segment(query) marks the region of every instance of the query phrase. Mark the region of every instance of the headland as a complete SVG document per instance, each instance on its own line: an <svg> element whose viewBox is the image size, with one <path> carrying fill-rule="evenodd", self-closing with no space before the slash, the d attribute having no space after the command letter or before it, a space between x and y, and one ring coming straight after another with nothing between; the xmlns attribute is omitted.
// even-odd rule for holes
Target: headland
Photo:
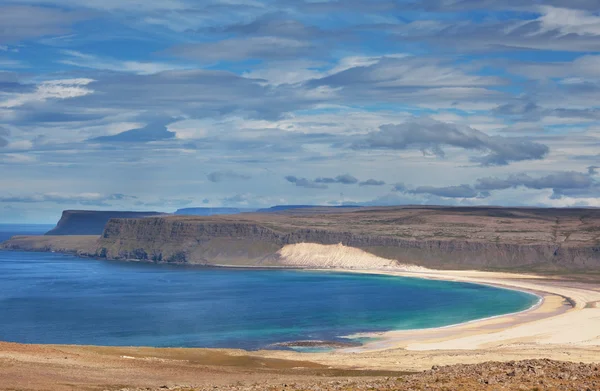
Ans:
<svg viewBox="0 0 600 391"><path fill-rule="evenodd" d="M155 388L188 385L203 389L242 381L247 388L256 383L264 388L294 383L301 389L317 385L322 389L345 389L321 383L319 375L347 386L348 376L365 375L369 380L351 380L355 390L369 383L376 389L389 389L389 376L413 383L415 389L427 389L439 366L456 365L437 373L438 380L447 371L450 386L479 384L481 389L493 389L493 382L511 384L512 378L538 371L531 387L550 382L579 386L579 381L594 383L598 366L583 364L600 362L600 209L468 208L415 207L331 210L326 208L267 214L254 213L230 216L167 216L109 220L101 236L77 240L57 246L49 235L44 243L38 238L15 238L2 245L5 249L37 251L48 249L113 260L244 267L288 267L373 273L489 284L537 293L544 300L530 311L443 328L409 331L395 331L365 336L373 339L361 347L342 347L326 353L301 353L285 351L248 352L229 350L79 347L0 344L0 360L7 364L0 370L13 388L23 387L25 370L36 380L51 375L58 390L75 383L82 388L95 389L99 386L114 390L118 386ZM554 371L586 374L564 382L557 374L541 374L549 368ZM575 362L582 364L556 363L547 359ZM419 375L406 375L406 372L419 372L434 369ZM373 377L388 374L388 381ZM543 360L519 362L513 360Z"/></svg>
<svg viewBox="0 0 600 391"><path fill-rule="evenodd" d="M304 255L292 256L283 250L286 246L304 244L341 245L358 249L393 263L407 264L436 269L470 269L498 271L550 273L598 273L600 269L600 209L493 208L489 207L416 207L330 208L321 207L286 210L275 213L246 213L235 215L201 216L167 216L132 218L110 218L95 242L90 238L75 239L58 247L71 253L115 260L202 265L320 267L322 262L311 261L311 250L306 250ZM46 237L16 238L1 245L4 249L34 251L55 248L52 235ZM370 263L361 268L374 268Z"/></svg>

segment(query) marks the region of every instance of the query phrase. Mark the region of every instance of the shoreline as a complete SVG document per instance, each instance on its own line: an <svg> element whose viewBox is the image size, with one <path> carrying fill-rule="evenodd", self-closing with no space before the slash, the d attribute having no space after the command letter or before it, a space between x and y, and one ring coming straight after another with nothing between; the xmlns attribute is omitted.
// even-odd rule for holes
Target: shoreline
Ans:
<svg viewBox="0 0 600 391"><path fill-rule="evenodd" d="M538 275L498 272L472 271L450 271L436 270L418 271L388 268L380 269L348 268L282 267L245 267L238 265L194 265L200 267L210 267L244 269L273 269L321 272L366 274L451 281L493 286L498 288L526 292L542 298L538 303L522 311L433 328L365 333L355 334L350 337L377 338L357 348L340 348L325 352L311 352L287 350L267 350L249 351L234 349L220 349L236 356L246 356L299 361L308 361L335 368L402 370L421 370L430 367L434 356L436 364L475 363L485 360L511 360L523 358L546 358L592 362L600 361L600 337L595 330L600 330L600 287L593 291L592 285L560 279L551 279ZM142 349L150 351L157 357L173 348L156 348L134 347L128 348L108 347L112 349ZM68 345L22 345L32 347L50 347L62 348ZM201 352L213 350L202 348L179 349ZM78 346L83 350L103 348L96 346ZM2 351L0 341L0 359Z"/></svg>
<svg viewBox="0 0 600 391"><path fill-rule="evenodd" d="M89 391L133 389L212 389L233 384L261 384L260 389L269 389L270 385L280 387L284 384L300 384L351 378L356 379L396 378L430 369L435 366L479 364L492 361L501 362L542 359L587 363L600 363L600 286L564 279L549 279L541 276L495 272L430 270L426 272L394 270L284 267L275 269L314 272L355 273L444 280L488 285L536 294L542 301L524 311L435 328L403 331L399 330L371 334L379 339L357 347L339 348L324 352L284 350L270 350L250 351L235 349L118 347L72 345L41 345L0 342L0 389L17 389L67 391L75 388Z"/></svg>
<svg viewBox="0 0 600 391"><path fill-rule="evenodd" d="M58 254L85 260L116 263L148 265L187 269L197 269L250 270L254 271L261 270L349 274L358 274L376 276L385 276L445 281L486 286L506 290L525 293L535 296L538 300L532 305L520 311L490 316L442 326L427 327L415 329L392 329L384 331L366 331L348 335L340 335L335 337L353 341L359 338L375 338L379 340L388 333L401 332L417 332L431 330L440 330L453 328L499 318L511 316L532 311L541 306L544 301L544 297L536 291L525 289L520 289L505 285L468 281L460 281L450 278L431 278L428 274L442 271L431 269L421 268L417 271L412 265L373 269L347 268L317 268L287 265L279 266L237 265L222 264L212 265L195 265L159 263L147 261L131 259L120 261L56 251L26 251L10 249L2 249L0 252L17 252L48 254ZM175 349L179 347L159 347L141 345L132 347L158 349ZM118 345L83 345L76 344L73 346L121 347ZM217 349L208 347L180 347L185 349ZM355 349L364 349L371 343L367 341ZM332 351L344 351L348 347L333 347ZM260 348L255 350L242 349L250 353L265 350ZM217 348L219 349L234 350L241 349L236 347ZM50 343L28 344L29 345L56 345ZM298 341L283 341L278 344L283 344ZM291 351L302 353L306 351L292 349ZM13 343L17 342L0 340L0 342Z"/></svg>
<svg viewBox="0 0 600 391"><path fill-rule="evenodd" d="M534 289L518 288L511 284L458 280L444 274L446 272L460 273L462 271L445 271L430 269L426 271L407 271L401 270L367 269L297 269L318 272L344 273L391 276L406 278L412 278L466 283L525 293L535 296L538 300L531 306L520 311L480 318L443 326L414 329L395 329L384 331L355 333L338 337L353 340L361 338L374 339L358 347L350 348L336 348L332 350L341 353L352 353L384 350L394 348L393 341L393 336L399 333L407 334L458 329L469 326L477 326L486 322L534 312L544 305L546 292L542 290ZM575 308L573 300L566 296L560 296L569 302L569 308L564 308L561 313L567 312ZM534 275L526 275L531 278L541 278ZM489 273L477 271L464 271L468 272ZM418 275L428 272L427 276ZM383 347L377 345L381 344L388 345ZM428 273L436 273L435 277ZM548 317L557 316L554 314Z"/></svg>
<svg viewBox="0 0 600 391"><path fill-rule="evenodd" d="M544 294L549 292L539 289L522 288L506 282L491 282L474 280L470 278L466 279L459 277L465 273L489 273L496 274L496 272L490 272L471 270L462 271L458 270L448 270L426 269L415 271L411 265L386 268L371 269L351 268L319 268L287 265L277 266L231 265L226 264L206 265L166 264L131 259L129 260L118 261L72 253L66 253L58 251L28 251L8 249L2 249L0 251L15 252L32 252L61 254L81 259L105 262L118 262L168 266L175 267L205 269L203 268L241 270L276 270L299 271L326 273L337 273L373 275L455 282L486 286L530 294L538 298L537 302L523 310L511 313L496 315L443 326L414 329L393 329L385 331L363 332L347 335L337 336L340 338L353 340L359 338L372 338L378 341L368 342L359 347L352 349L370 350L372 345L378 342L386 341L392 335L396 333L417 333L430 331L447 330L478 324L488 321L510 317L531 312L541 307L545 301ZM544 277L533 275L506 273L500 273L534 279L543 279ZM577 301L567 296L558 295L570 302L572 308L566 309L565 312L575 308ZM346 348L334 348L333 351L344 353L349 349ZM139 348L162 349L162 347L140 346L134 346ZM119 346L89 345L75 345L80 346L117 347ZM299 349L292 351L302 354L307 354ZM243 350L250 353L262 350ZM187 349L214 349L212 348L183 348ZM230 347L225 350L238 350L238 348ZM163 349L173 349L171 346ZM50 344L37 344L41 345L52 345ZM10 343L9 341L0 341Z"/></svg>
<svg viewBox="0 0 600 391"><path fill-rule="evenodd" d="M529 307L519 311L470 320L458 323L442 326L413 329L394 329L385 331L371 332L362 332L349 335L337 336L341 338L353 340L361 338L371 338L379 340L385 339L386 335L397 332L412 333L427 331L445 330L470 325L475 325L478 323L528 313L540 308L544 304L545 300L543 291L519 288L516 288L509 285L490 283L458 281L451 279L440 278L435 280L453 282L460 282L468 284L479 285L529 294L537 297L537 301ZM318 272L342 273L391 276L406 278L411 278L432 280L433 278L418 276L418 274L424 272L384 270L374 269L370 270L350 269L300 269L296 268L291 270ZM564 311L568 311L574 307L569 297L564 297L572 307ZM348 348L335 348L336 351L344 352ZM361 349L366 348L369 343L367 343L356 349ZM440 272L442 271L431 269L427 272ZM282 268L289 270L291 268ZM226 268L228 266L220 266Z"/></svg>
<svg viewBox="0 0 600 391"><path fill-rule="evenodd" d="M543 301L524 311L430 329L396 330L383 332L354 334L346 337L375 339L358 348L338 349L330 353L315 354L301 353L312 361L323 363L350 365L364 367L380 367L391 368L401 364L403 369L427 369L435 356L442 364L467 363L477 363L486 360L504 361L525 358L545 358L591 362L600 361L600 308L600 287L589 285L585 286L565 280L551 280L540 276L532 275L471 271L431 271L422 273L382 270L351 270L350 272L439 279L475 283L528 292L542 297ZM265 352L265 356L294 357L298 356L282 354L271 355ZM408 365L407 359L413 361Z"/></svg>

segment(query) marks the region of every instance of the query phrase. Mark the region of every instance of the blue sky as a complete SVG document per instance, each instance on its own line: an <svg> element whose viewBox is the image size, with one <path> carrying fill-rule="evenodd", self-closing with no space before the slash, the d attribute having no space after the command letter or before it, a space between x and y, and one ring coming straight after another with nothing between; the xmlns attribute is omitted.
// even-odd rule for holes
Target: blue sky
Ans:
<svg viewBox="0 0 600 391"><path fill-rule="evenodd" d="M341 1L315 0L0 0L0 222L43 222L55 220L63 209L126 209L168 211L191 206L263 207L278 204L332 204L355 203L369 205L425 204L466 205L600 206L600 104L600 14L595 0L514 1L510 0Z"/></svg>

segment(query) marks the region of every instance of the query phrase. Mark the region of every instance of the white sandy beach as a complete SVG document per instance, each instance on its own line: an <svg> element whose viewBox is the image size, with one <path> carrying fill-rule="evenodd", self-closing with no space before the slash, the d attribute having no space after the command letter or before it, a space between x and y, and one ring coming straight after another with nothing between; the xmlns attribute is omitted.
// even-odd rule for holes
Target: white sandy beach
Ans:
<svg viewBox="0 0 600 391"><path fill-rule="evenodd" d="M534 275L475 271L416 270L406 265L390 266L389 260L380 259L376 264L383 267L371 268L373 255L369 254L363 259L357 251L343 246L328 246L310 245L310 251L319 253L314 259L327 260L328 270L332 271L377 274L487 284L531 292L541 296L544 300L541 304L527 311L448 327L422 330L400 331L359 335L378 338L359 348L348 348L326 353L261 352L264 356L286 358L304 359L336 366L342 365L351 367L419 370L431 367L432 363L439 365L459 363L472 363L490 360L510 360L526 358L546 358L587 362L600 362L600 286L562 280L555 280ZM300 260L290 259L289 264L308 266L303 255ZM286 254L303 254L303 251L288 249ZM340 255L347 251L353 255L349 259ZM317 270L324 270L315 264L311 264Z"/></svg>

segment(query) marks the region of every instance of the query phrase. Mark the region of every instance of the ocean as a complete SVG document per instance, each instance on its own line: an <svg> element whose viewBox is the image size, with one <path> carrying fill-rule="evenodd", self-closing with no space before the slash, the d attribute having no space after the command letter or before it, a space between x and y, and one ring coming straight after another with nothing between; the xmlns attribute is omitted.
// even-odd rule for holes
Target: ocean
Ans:
<svg viewBox="0 0 600 391"><path fill-rule="evenodd" d="M171 347L202 347L255 349L272 348L275 343L304 340L340 341L343 336L361 332L440 327L528 309L538 301L536 296L521 292L480 285L387 276L283 270L251 270L190 267L117 262L87 259L52 253L0 252L0 340L25 343ZM14 233L26 234L45 232L49 227L13 226ZM8 237L10 227L0 225L0 240Z"/></svg>

